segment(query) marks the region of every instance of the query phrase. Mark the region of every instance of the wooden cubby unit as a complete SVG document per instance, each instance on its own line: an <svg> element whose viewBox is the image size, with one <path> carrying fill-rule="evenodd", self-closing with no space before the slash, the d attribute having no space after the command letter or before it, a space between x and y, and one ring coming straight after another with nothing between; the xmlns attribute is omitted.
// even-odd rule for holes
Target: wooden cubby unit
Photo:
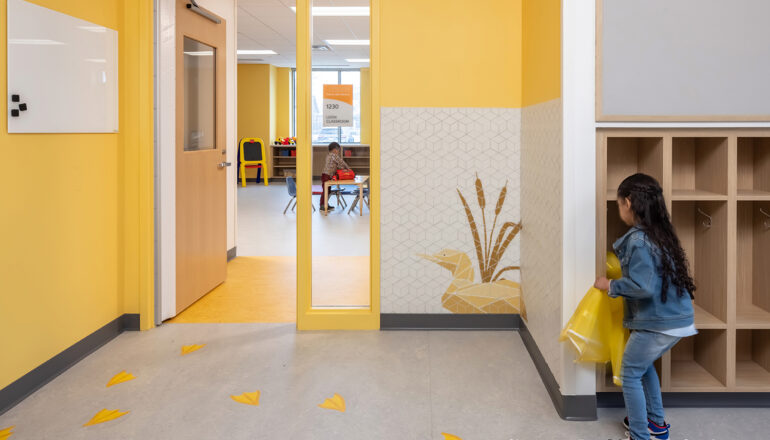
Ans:
<svg viewBox="0 0 770 440"><path fill-rule="evenodd" d="M770 391L770 330L737 330L736 345L736 360L735 379L736 387L751 390L761 389L763 391Z"/></svg>
<svg viewBox="0 0 770 440"><path fill-rule="evenodd" d="M676 137L672 138L672 200L726 200L728 189L727 174L728 142L726 137Z"/></svg>
<svg viewBox="0 0 770 440"><path fill-rule="evenodd" d="M727 332L723 330L699 330L699 334L692 337L682 339L671 351L670 357L671 369L670 390L675 391L684 391L699 390L720 391L727 385Z"/></svg>
<svg viewBox="0 0 770 440"><path fill-rule="evenodd" d="M738 223L737 240L737 312L736 322L737 328L743 329L760 328L770 329L770 201L737 201L737 219Z"/></svg>
<svg viewBox="0 0 770 440"><path fill-rule="evenodd" d="M770 137L738 137L737 142L738 147L737 168L737 180L738 196L739 200L770 200Z"/></svg>
<svg viewBox="0 0 770 440"><path fill-rule="evenodd" d="M644 173L652 176L661 181L663 173L663 137L630 137L628 138L609 138L607 145L607 200L615 200L618 186L627 176L637 173Z"/></svg>
<svg viewBox="0 0 770 440"><path fill-rule="evenodd" d="M671 216L676 232L687 255L691 270L697 287L694 304L696 315L696 323L701 328L725 328L727 317L727 202L716 201L674 201Z"/></svg>
<svg viewBox="0 0 770 440"><path fill-rule="evenodd" d="M663 392L770 392L770 129L664 128L599 128L597 134L597 275L603 275L607 250L612 250L612 243L629 229L619 219L615 197L617 186L628 175L638 172L650 174L661 183L673 224L685 250L696 285L694 306L696 327L700 334L682 340L657 363ZM597 391L620 391L612 384L610 373L600 366L597 375Z"/></svg>

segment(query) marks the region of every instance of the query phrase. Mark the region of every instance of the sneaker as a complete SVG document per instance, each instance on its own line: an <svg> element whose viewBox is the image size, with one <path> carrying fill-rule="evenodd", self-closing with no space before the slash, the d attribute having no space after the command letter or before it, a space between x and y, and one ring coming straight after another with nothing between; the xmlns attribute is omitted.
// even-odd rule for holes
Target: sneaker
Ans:
<svg viewBox="0 0 770 440"><path fill-rule="evenodd" d="M663 426L658 425L649 419L648 420L648 430L651 436L653 436L657 439L662 440L669 440L669 432L670 424L666 424L665 421ZM625 417L623 421L623 426L627 429L629 429L628 417Z"/></svg>
<svg viewBox="0 0 770 440"><path fill-rule="evenodd" d="M330 205L328 206L327 207L328 211L332 211L336 208L335 207ZM322 210L324 209L322 205L320 208Z"/></svg>

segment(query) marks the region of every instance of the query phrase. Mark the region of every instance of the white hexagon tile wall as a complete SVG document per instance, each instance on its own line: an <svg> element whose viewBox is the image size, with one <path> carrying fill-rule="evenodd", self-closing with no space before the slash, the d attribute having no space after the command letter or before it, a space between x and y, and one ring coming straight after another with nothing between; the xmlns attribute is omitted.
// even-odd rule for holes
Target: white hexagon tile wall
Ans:
<svg viewBox="0 0 770 440"><path fill-rule="evenodd" d="M517 270L499 271L505 268L519 265L520 253L519 238L510 223L503 231L503 241L510 236L510 242L500 257L493 272L484 274L479 267L475 243L459 191L467 201L479 234L479 242L489 256L481 259L495 260L491 250L505 222L518 223L520 218L520 178L521 110L508 108L381 108L381 313L517 313L520 275ZM486 241L476 184L477 176L483 187L487 227ZM492 305L478 297L487 295L499 298ZM500 192L504 186L506 190L504 203L497 209ZM491 233L496 209L498 214L495 232ZM491 270L485 260L482 269Z"/></svg>

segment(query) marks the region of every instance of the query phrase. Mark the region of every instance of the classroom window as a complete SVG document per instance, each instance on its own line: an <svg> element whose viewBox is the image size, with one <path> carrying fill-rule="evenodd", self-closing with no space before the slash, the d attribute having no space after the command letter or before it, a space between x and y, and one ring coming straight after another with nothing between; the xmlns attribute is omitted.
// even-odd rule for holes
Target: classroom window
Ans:
<svg viewBox="0 0 770 440"><path fill-rule="evenodd" d="M360 94L360 70L336 70L312 70L312 144L323 144L332 142L345 143L360 143L361 139ZM354 119L352 127L323 127L323 84L353 84L353 92Z"/></svg>

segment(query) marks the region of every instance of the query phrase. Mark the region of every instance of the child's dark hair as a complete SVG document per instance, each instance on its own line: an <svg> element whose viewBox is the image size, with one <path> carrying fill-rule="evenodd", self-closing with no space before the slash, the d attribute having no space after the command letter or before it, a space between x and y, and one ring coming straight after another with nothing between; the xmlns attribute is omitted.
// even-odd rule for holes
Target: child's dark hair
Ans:
<svg viewBox="0 0 770 440"><path fill-rule="evenodd" d="M657 246L661 253L661 273L663 282L661 292L662 301L666 302L669 283L676 285L678 296L683 296L686 290L692 299L696 288L693 279L690 274L687 258L673 227L659 183L653 177L639 173L628 177L619 185L617 193L618 198L629 198L637 227L644 231L651 242Z"/></svg>
<svg viewBox="0 0 770 440"><path fill-rule="evenodd" d="M335 142L331 142L328 147L328 149L330 152L336 150L334 149L339 149L341 148L339 143Z"/></svg>

